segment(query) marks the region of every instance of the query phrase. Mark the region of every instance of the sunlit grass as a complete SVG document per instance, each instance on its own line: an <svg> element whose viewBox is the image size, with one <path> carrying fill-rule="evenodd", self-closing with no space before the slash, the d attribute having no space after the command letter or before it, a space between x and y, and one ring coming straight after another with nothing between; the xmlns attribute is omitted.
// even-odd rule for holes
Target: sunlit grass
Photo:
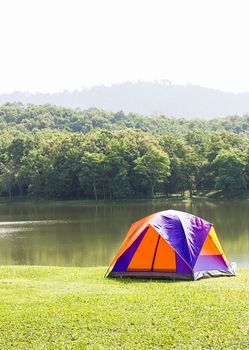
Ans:
<svg viewBox="0 0 249 350"><path fill-rule="evenodd" d="M191 282L146 281L103 279L105 268L68 268L46 267L0 267L0 349L139 349L248 349L249 293L249 269L239 270L239 277L227 277Z"/></svg>

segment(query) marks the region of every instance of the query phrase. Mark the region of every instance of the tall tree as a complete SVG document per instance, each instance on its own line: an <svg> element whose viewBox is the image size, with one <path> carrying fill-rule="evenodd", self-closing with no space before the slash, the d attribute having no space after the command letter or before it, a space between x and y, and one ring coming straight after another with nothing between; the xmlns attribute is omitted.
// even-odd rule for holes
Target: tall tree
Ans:
<svg viewBox="0 0 249 350"><path fill-rule="evenodd" d="M134 170L143 178L147 181L150 187L150 192L152 199L154 196L155 186L163 181L165 181L170 174L170 163L169 156L163 151L159 149L152 145L146 153L141 157L139 157L135 160L136 166Z"/></svg>
<svg viewBox="0 0 249 350"><path fill-rule="evenodd" d="M94 198L97 202L98 198L98 192L97 188L103 172L103 168L105 156L103 154L99 153L95 153L85 152L82 158L81 159L81 170L79 176L80 183L82 187L83 191L90 182L92 185L92 187L94 195Z"/></svg>
<svg viewBox="0 0 249 350"><path fill-rule="evenodd" d="M240 190L246 189L247 185L246 160L245 155L241 151L234 149L236 150L223 150L219 152L213 163L214 167L216 167L217 171L216 184L216 188L231 193Z"/></svg>

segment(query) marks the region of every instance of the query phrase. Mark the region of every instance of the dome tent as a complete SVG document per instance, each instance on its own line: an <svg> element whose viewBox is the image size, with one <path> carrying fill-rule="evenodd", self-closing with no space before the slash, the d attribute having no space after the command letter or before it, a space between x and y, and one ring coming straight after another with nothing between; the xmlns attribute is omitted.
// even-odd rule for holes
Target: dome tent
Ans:
<svg viewBox="0 0 249 350"><path fill-rule="evenodd" d="M234 276L235 272L229 263L220 244L213 224L191 214L174 210L166 210L148 216L138 221L131 226L117 254L113 260L107 272L107 277L122 277L153 278L195 280L206 277L225 276Z"/></svg>

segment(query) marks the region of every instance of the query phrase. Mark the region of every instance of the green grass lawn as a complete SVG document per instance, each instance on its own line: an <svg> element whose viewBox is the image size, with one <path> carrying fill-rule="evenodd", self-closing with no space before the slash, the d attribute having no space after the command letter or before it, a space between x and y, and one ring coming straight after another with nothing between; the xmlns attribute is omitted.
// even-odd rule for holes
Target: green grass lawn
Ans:
<svg viewBox="0 0 249 350"><path fill-rule="evenodd" d="M132 349L249 349L248 331L249 313L249 269L239 270L239 277L226 277L197 281L181 282L124 280L103 279L105 268L68 268L46 267L1 267L0 268L0 349Z"/></svg>

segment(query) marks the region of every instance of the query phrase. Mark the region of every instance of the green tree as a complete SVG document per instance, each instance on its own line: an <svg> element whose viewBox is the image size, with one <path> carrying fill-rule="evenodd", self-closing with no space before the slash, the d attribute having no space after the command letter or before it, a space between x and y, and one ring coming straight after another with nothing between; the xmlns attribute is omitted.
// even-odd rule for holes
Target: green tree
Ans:
<svg viewBox="0 0 249 350"><path fill-rule="evenodd" d="M213 163L213 164L217 171L216 184L216 188L231 193L240 190L246 189L247 185L246 163L246 159L245 155L237 149L233 150L223 150L219 152Z"/></svg>
<svg viewBox="0 0 249 350"><path fill-rule="evenodd" d="M81 170L79 176L79 180L83 190L87 187L90 182L92 185L95 200L97 201L98 199L98 194L97 187L100 181L103 172L103 168L105 156L103 154L99 153L95 153L85 152L81 160L81 166L82 164Z"/></svg>
<svg viewBox="0 0 249 350"><path fill-rule="evenodd" d="M13 165L10 163L6 164L0 163L0 189L1 187L2 191L6 191L8 194L10 200L12 197L12 188L15 183L15 179Z"/></svg>
<svg viewBox="0 0 249 350"><path fill-rule="evenodd" d="M130 183L128 174L129 172L129 163L125 160L124 155L120 146L118 139L116 137L111 140L110 146L108 148L107 153L105 157L104 168L104 180L107 185L108 190L109 194L109 199L112 199L112 197L118 198L122 198L127 197L130 193ZM106 187L104 184L104 188Z"/></svg>
<svg viewBox="0 0 249 350"><path fill-rule="evenodd" d="M165 181L170 174L170 163L169 156L163 151L159 149L152 145L146 153L141 157L139 157L135 160L136 166L134 170L145 179L148 183L150 187L150 192L153 199L155 186L163 181Z"/></svg>

